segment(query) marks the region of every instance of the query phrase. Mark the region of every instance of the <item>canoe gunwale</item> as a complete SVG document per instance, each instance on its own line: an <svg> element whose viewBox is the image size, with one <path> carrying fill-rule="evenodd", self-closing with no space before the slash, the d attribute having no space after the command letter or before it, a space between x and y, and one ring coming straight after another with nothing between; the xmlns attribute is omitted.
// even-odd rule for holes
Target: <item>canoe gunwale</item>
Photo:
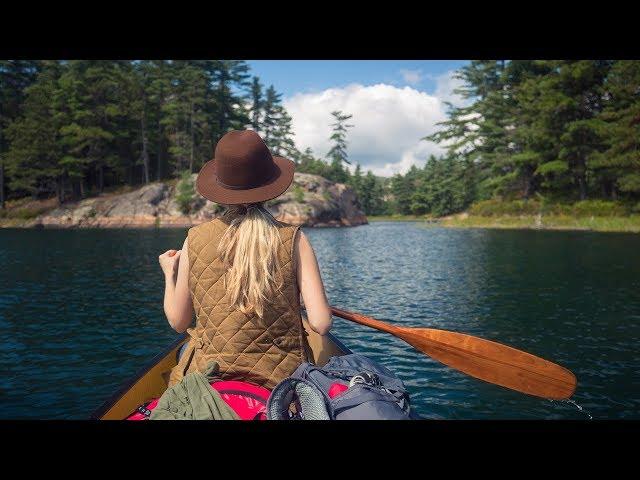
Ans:
<svg viewBox="0 0 640 480"><path fill-rule="evenodd" d="M156 355L143 367L128 379L122 383L115 393L102 403L103 404L94 411L89 418L89 420L99 420L144 376L173 350L181 345L187 339L188 335L185 331L177 337L172 343Z"/></svg>

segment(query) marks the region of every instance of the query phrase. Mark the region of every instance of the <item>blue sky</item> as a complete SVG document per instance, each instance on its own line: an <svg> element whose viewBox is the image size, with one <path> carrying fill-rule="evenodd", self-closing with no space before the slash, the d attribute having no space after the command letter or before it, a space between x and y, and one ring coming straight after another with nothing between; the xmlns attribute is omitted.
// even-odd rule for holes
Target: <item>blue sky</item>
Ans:
<svg viewBox="0 0 640 480"><path fill-rule="evenodd" d="M444 147L422 139L440 128L437 124L446 119L446 102L460 104L464 101L451 92L462 84L452 74L467 61L356 60L256 60L248 62L253 75L257 75L265 86L274 85L276 91L283 94L283 104L291 116L295 143L299 150L310 148L316 157L323 158L331 147L330 134L331 112L337 110L353 115L350 121L354 126L348 133L348 154L351 161L378 175L390 176L396 173L403 173L413 165L422 166L429 156L444 154Z"/></svg>
<svg viewBox="0 0 640 480"><path fill-rule="evenodd" d="M382 83L399 86L410 84L405 78L413 79L410 72L416 72L418 83L413 83L418 89L432 93L436 86L435 77L464 65L467 61L457 60L434 60L430 61L420 60L253 60L248 62L251 66L252 74L257 75L265 86L273 84L277 91L288 97L296 93L308 93L335 87L342 87L352 83L367 85Z"/></svg>

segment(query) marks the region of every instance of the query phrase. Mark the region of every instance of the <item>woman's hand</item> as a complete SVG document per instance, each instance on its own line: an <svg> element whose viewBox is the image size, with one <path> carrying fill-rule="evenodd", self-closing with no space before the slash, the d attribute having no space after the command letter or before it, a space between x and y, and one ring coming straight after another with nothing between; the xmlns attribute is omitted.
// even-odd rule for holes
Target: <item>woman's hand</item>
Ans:
<svg viewBox="0 0 640 480"><path fill-rule="evenodd" d="M159 256L159 262L162 269L166 277L173 278L178 270L180 254L181 254L181 250L174 250L172 249L167 251Z"/></svg>

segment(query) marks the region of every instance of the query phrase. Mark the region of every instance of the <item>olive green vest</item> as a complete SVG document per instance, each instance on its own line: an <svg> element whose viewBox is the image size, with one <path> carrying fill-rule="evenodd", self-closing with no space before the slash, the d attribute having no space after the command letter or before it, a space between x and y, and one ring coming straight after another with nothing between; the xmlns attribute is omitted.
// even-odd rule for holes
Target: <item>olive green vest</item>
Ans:
<svg viewBox="0 0 640 480"><path fill-rule="evenodd" d="M282 241L277 253L283 286L265 306L263 319L254 314L246 315L231 305L224 287L226 273L217 247L234 214L228 213L222 217L191 228L188 233L189 285L196 318L196 327L186 330L191 337L188 345L178 364L171 372L169 386L175 385L186 374L193 371L204 372L211 361L218 362L222 379L250 382L271 389L310 357L300 312L300 299L293 250L295 236L299 227L283 224L277 226Z"/></svg>

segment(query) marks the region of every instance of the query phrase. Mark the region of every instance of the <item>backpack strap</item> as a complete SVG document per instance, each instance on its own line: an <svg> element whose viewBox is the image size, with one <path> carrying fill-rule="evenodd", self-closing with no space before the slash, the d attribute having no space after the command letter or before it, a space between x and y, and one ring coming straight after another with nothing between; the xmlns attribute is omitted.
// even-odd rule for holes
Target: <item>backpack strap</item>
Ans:
<svg viewBox="0 0 640 480"><path fill-rule="evenodd" d="M375 402L379 402L383 400L380 396L380 391L385 391L377 387L364 387L350 395L348 390L342 397L338 397L333 402L334 415L338 414L342 411L361 405L366 402L370 401ZM397 404L402 402L402 398L398 398L397 394L390 393L386 392L388 396L387 401L392 404ZM402 408L406 411L406 402L402 404ZM373 389L379 390L377 392L373 390Z"/></svg>

